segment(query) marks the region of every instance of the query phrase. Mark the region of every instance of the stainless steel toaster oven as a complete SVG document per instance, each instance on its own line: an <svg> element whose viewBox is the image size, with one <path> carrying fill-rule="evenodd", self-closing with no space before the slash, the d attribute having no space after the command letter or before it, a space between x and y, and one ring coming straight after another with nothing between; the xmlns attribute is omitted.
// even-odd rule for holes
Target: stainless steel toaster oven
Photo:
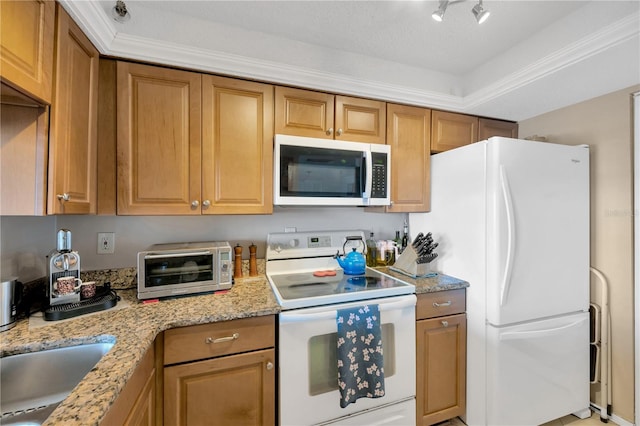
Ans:
<svg viewBox="0 0 640 426"><path fill-rule="evenodd" d="M185 243L159 244L151 246L148 250L138 253L137 268L138 299L145 299L184 295L222 290L231 288L232 282L232 267L231 248L228 242L187 242Z"/></svg>

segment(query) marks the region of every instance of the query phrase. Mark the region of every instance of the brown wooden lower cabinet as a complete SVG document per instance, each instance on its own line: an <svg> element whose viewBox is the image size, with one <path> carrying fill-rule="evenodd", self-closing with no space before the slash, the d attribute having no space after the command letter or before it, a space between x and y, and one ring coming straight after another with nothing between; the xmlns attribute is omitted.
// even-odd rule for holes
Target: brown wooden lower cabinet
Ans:
<svg viewBox="0 0 640 426"><path fill-rule="evenodd" d="M276 423L275 410L276 405L275 364L275 316L262 316L170 329L163 333L163 412L164 424L172 426L227 425L251 425L272 426Z"/></svg>
<svg viewBox="0 0 640 426"><path fill-rule="evenodd" d="M275 424L275 369L274 364L275 350L269 349L167 367L164 370L164 420L166 425L180 426L189 425L258 425L271 426Z"/></svg>
<svg viewBox="0 0 640 426"><path fill-rule="evenodd" d="M155 352L152 347L145 355L141 363L131 377L118 397L101 422L101 426L120 426L124 425L139 426L155 426L156 422L155 410L156 390L155 382L156 380L155 357Z"/></svg>
<svg viewBox="0 0 640 426"><path fill-rule="evenodd" d="M417 425L432 425L465 414L466 406L466 316L464 312L465 300L465 289L418 295L416 334L417 365L416 370L416 393Z"/></svg>

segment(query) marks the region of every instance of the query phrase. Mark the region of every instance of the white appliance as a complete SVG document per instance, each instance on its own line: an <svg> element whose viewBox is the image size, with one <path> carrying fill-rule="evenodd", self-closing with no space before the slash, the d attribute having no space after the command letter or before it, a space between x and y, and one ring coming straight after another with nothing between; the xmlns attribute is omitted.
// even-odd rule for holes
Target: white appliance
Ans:
<svg viewBox="0 0 640 426"><path fill-rule="evenodd" d="M268 235L266 258L266 275L283 310L279 316L279 423L284 426L297 426L326 424L415 426L416 419L415 392L415 286L369 268L361 275L345 275L334 258L336 251L349 251L353 247L361 247L352 238L359 235L364 243L364 231L319 231L318 232L274 233ZM377 398L361 398L341 409L337 377L336 322L337 310L366 304L377 304L380 312L380 322L383 345L385 396ZM317 271L332 271L336 275L313 276Z"/></svg>
<svg viewBox="0 0 640 426"><path fill-rule="evenodd" d="M589 416L589 149L585 146L569 146L497 137L432 156L431 165L431 212L408 215L412 234L431 232L439 243L439 256L434 263L436 270L467 280L471 284L467 291L468 338L467 345L467 409L465 422L470 425L538 425L572 413L582 417Z"/></svg>
<svg viewBox="0 0 640 426"><path fill-rule="evenodd" d="M322 139L284 135L275 135L274 158L274 205L341 206L378 206L390 204L390 146L386 145Z"/></svg>

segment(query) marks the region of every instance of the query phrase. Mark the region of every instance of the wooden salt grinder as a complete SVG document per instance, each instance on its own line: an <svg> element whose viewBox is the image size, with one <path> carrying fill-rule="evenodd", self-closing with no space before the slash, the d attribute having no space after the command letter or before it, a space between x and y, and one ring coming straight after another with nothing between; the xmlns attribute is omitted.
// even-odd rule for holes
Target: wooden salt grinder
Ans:
<svg viewBox="0 0 640 426"><path fill-rule="evenodd" d="M250 255L250 270L249 275L252 276L257 276L258 274L257 270L256 249L256 245L252 243L249 247Z"/></svg>
<svg viewBox="0 0 640 426"><path fill-rule="evenodd" d="M241 277L242 277L242 248L238 243L234 248L235 257L234 260L234 278Z"/></svg>

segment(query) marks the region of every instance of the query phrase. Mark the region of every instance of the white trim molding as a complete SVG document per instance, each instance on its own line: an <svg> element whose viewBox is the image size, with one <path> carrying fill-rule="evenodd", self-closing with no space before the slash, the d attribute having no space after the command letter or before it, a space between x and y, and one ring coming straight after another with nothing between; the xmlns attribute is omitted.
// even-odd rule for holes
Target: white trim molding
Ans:
<svg viewBox="0 0 640 426"><path fill-rule="evenodd" d="M634 258L635 306L634 310L635 326L635 399L635 424L640 426L640 92L633 93L633 106L634 146L634 179L633 183L634 199Z"/></svg>
<svg viewBox="0 0 640 426"><path fill-rule="evenodd" d="M460 89L445 83L430 89L411 87L412 82L404 84L402 67L399 63L398 73L383 82L370 75L362 78L338 72L274 62L269 60L252 58L220 51L199 48L126 34L118 29L121 24L112 20L100 2L88 1L59 0L103 55L180 67L280 84L285 84L319 90L422 106L481 115L483 105L498 101L503 101L504 97L557 72L634 38L640 39L640 14L631 14L591 34L493 82L471 93L460 93ZM618 90L614 77L605 89ZM502 117L515 120L527 118L513 113L513 117ZM592 88L584 86L583 91L587 97ZM429 81L429 70L424 70L426 81ZM640 83L640 78L636 81L623 86ZM593 93L592 97L604 93ZM588 68L583 72L590 72Z"/></svg>

